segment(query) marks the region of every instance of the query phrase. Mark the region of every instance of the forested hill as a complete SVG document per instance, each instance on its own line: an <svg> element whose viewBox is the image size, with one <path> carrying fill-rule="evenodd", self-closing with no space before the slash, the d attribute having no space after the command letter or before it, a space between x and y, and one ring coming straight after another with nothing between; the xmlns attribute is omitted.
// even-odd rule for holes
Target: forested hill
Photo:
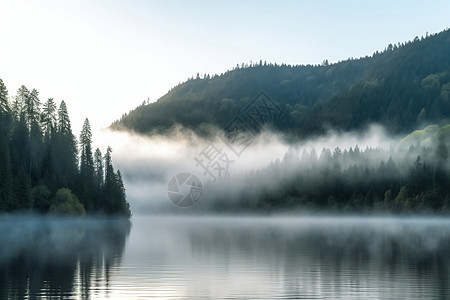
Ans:
<svg viewBox="0 0 450 300"><path fill-rule="evenodd" d="M282 111L284 117L274 119L273 128L300 137L321 133L330 128L347 130L364 128L369 123L380 123L393 133L406 133L429 123L447 123L450 113L450 31L446 30L440 33L406 42L388 46L382 53L376 52L371 56L358 59L351 59L330 65L326 60L321 66L304 65L298 66L268 64L262 61L248 65L237 66L232 70L220 75L204 75L193 78L175 87L155 103L141 105L112 124L111 128L118 130L129 130L145 134L166 133L177 124L203 135L210 125L223 129L261 91L265 91Z"/></svg>
<svg viewBox="0 0 450 300"><path fill-rule="evenodd" d="M58 110L53 98L41 103L37 89L30 90L22 85L14 97L9 97L7 88L0 78L0 213L19 211L24 212L35 212L65 215L101 214L130 217L130 208L126 199L125 190L120 171L115 172L112 164L111 147L107 148L104 157L98 147L94 152L92 148L92 136L89 120L85 120L78 143L72 131L68 112L65 102L61 101Z"/></svg>

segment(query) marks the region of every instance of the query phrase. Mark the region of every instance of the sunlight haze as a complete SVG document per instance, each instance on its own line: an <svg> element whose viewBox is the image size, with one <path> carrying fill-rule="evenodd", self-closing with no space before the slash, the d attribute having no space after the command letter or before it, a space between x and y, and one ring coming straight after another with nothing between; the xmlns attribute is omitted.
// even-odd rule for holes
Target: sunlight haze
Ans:
<svg viewBox="0 0 450 300"><path fill-rule="evenodd" d="M148 99L153 103L171 88L197 74L219 74L239 64L261 60L281 64L320 64L325 58L332 62L369 55L378 50L383 50L388 44L411 40L415 37L441 31L447 27L450 1L435 1L431 4L421 1L251 1L53 1L20 1L0 0L1 19L0 75L13 97L21 84L39 90L41 102L52 96L57 101L66 100L71 117L74 133L78 134L84 118L89 117L94 130L107 127L122 115Z"/></svg>

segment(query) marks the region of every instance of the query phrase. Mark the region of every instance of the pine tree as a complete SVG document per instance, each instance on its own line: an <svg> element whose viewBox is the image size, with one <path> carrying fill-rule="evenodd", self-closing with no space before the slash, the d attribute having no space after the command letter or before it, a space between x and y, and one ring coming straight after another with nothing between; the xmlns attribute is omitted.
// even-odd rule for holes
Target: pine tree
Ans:
<svg viewBox="0 0 450 300"><path fill-rule="evenodd" d="M114 169L112 165L112 157L111 159L112 148L108 146L104 158L105 176L102 197L102 205L104 210L108 213L114 213L114 192L115 178Z"/></svg>
<svg viewBox="0 0 450 300"><path fill-rule="evenodd" d="M46 140L50 139L51 134L53 133L56 128L57 121L56 112L56 105L53 98L49 98L43 106L42 114L41 118L42 128L43 133Z"/></svg>
<svg viewBox="0 0 450 300"><path fill-rule="evenodd" d="M80 134L80 171L79 178L77 184L77 188L81 202L85 207L88 212L94 210L97 205L96 196L94 192L95 188L94 161L93 163L92 148L92 135L89 120L86 118L84 122L82 130Z"/></svg>
<svg viewBox="0 0 450 300"><path fill-rule="evenodd" d="M50 149L52 157L51 161L52 165L51 168L57 181L57 185L60 187L65 187L72 188L74 184L74 180L77 173L77 150L75 137L72 132L68 113L66 105L64 101L62 101L58 110L58 127L54 137L51 142Z"/></svg>
<svg viewBox="0 0 450 300"><path fill-rule="evenodd" d="M25 107L27 126L30 131L31 131L32 126L35 124L39 124L40 120L40 106L41 104L38 96L38 92L35 88L28 95L25 99Z"/></svg>
<svg viewBox="0 0 450 300"><path fill-rule="evenodd" d="M94 168L92 152L92 136L90 124L88 119L86 118L84 122L82 130L80 134L80 148L81 152L80 163L80 170L81 174L92 177L94 176Z"/></svg>
<svg viewBox="0 0 450 300"><path fill-rule="evenodd" d="M103 186L104 182L104 170L103 159L102 154L99 148L97 148L94 155L94 161L96 185L97 189L99 189Z"/></svg>
<svg viewBox="0 0 450 300"><path fill-rule="evenodd" d="M8 142L6 137L2 131L4 123L0 119L0 125L2 129L0 129L0 167L0 212L5 211L9 211L12 209L14 200L13 193L13 181L10 158Z"/></svg>
<svg viewBox="0 0 450 300"><path fill-rule="evenodd" d="M30 176L34 183L39 181L41 174L41 165L44 153L44 147L41 129L37 120L32 120L29 136L30 146L30 164L29 168Z"/></svg>
<svg viewBox="0 0 450 300"><path fill-rule="evenodd" d="M29 96L30 93L28 89L23 85L18 89L18 90L13 102L12 108L13 114L14 119L17 120L22 117L25 118L27 114L23 114L25 110L25 104L27 103Z"/></svg>
<svg viewBox="0 0 450 300"><path fill-rule="evenodd" d="M72 133L71 128L69 117L65 101L63 100L62 100L59 107L58 112L58 132L62 134L63 135L68 135Z"/></svg>
<svg viewBox="0 0 450 300"><path fill-rule="evenodd" d="M131 217L131 213L130 206L126 199L126 191L123 182L122 176L120 170L118 170L116 175L117 181L117 189L116 194L118 198L119 208L119 214L128 218Z"/></svg>
<svg viewBox="0 0 450 300"><path fill-rule="evenodd" d="M118 215L128 217L132 216L131 215L129 204L126 200L125 189L123 184L122 177L119 170L116 175L113 168L111 155L112 151L112 147L108 147L106 153L104 157L105 165L105 183L103 187L103 199L104 207L105 211L109 214Z"/></svg>
<svg viewBox="0 0 450 300"><path fill-rule="evenodd" d="M25 107L26 119L27 126L29 131L30 149L30 155L29 176L33 183L39 181L41 170L41 165L43 153L43 145L42 134L40 124L40 114L41 116L40 107L41 103L38 97L38 91L34 88L26 99Z"/></svg>
<svg viewBox="0 0 450 300"><path fill-rule="evenodd" d="M30 160L30 148L29 133L26 124L25 117L25 113L23 111L13 123L13 127L11 135L10 144L10 153L13 175L13 176L17 176L20 170L29 174Z"/></svg>
<svg viewBox="0 0 450 300"><path fill-rule="evenodd" d="M9 211L12 207L14 201L13 194L13 181L11 166L9 146L9 142L11 127L11 121L10 110L8 104L8 92L2 80L0 78L0 211Z"/></svg>
<svg viewBox="0 0 450 300"><path fill-rule="evenodd" d="M9 112L8 97L8 91L2 79L0 79L0 113L4 113Z"/></svg>

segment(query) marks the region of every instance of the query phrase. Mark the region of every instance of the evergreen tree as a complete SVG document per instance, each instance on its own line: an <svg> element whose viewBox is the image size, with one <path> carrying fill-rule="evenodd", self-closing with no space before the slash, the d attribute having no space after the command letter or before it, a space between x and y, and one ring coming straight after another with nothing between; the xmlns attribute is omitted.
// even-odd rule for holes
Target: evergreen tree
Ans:
<svg viewBox="0 0 450 300"><path fill-rule="evenodd" d="M17 120L22 117L25 118L27 114L23 114L25 110L25 105L28 101L28 100L30 93L28 89L23 85L18 89L18 90L13 102L12 110L14 119Z"/></svg>
<svg viewBox="0 0 450 300"><path fill-rule="evenodd" d="M92 136L90 124L88 119L86 118L84 122L82 130L80 134L80 148L81 152L80 165L80 173L89 176L94 176L94 169L92 153Z"/></svg>
<svg viewBox="0 0 450 300"><path fill-rule="evenodd" d="M89 120L86 118L84 122L82 130L80 134L80 171L79 178L77 184L77 189L82 203L85 207L87 211L92 211L98 206L96 202L94 190L95 190L95 185L94 165L92 153L92 135Z"/></svg>
<svg viewBox="0 0 450 300"><path fill-rule="evenodd" d="M44 103L43 107L41 120L42 124L42 129L44 136L46 140L50 139L51 134L53 134L55 129L56 129L57 120L56 111L56 105L53 98L49 98L46 103Z"/></svg>
<svg viewBox="0 0 450 300"><path fill-rule="evenodd" d="M8 91L2 79L0 79L0 113L5 113L9 112L8 97Z"/></svg>
<svg viewBox="0 0 450 300"><path fill-rule="evenodd" d="M11 127L11 119L10 110L8 104L8 92L2 80L0 78L0 211L11 211L14 200L13 195L13 181L10 158L9 143Z"/></svg>
<svg viewBox="0 0 450 300"><path fill-rule="evenodd" d="M97 148L94 155L94 160L96 185L97 189L99 189L103 186L104 182L104 174L103 157L101 152L99 148Z"/></svg>
<svg viewBox="0 0 450 300"><path fill-rule="evenodd" d="M28 129L31 131L32 126L35 124L39 124L40 120L40 106L41 104L38 95L38 91L34 88L25 99L25 106L27 125Z"/></svg>
<svg viewBox="0 0 450 300"><path fill-rule="evenodd" d="M126 199L126 191L123 182L122 176L120 170L118 170L116 175L117 181L117 188L116 195L118 198L119 210L119 214L128 218L131 217L131 213L130 206Z"/></svg>
<svg viewBox="0 0 450 300"><path fill-rule="evenodd" d="M112 151L112 147L107 147L106 153L104 157L105 165L105 183L103 187L103 200L105 211L109 214L118 215L128 217L132 216L131 215L128 202L126 200L125 189L123 184L122 177L120 171L116 174L113 167L111 155Z"/></svg>
<svg viewBox="0 0 450 300"><path fill-rule="evenodd" d="M38 97L38 92L34 88L26 99L27 100L25 104L26 108L26 116L27 126L29 131L30 151L30 165L29 167L30 177L33 182L38 182L41 175L41 165L43 153L43 142L41 129L40 124L40 115L41 117L40 107L41 103Z"/></svg>
<svg viewBox="0 0 450 300"><path fill-rule="evenodd" d="M111 159L112 148L108 146L104 158L105 176L102 196L104 197L102 202L104 210L108 213L114 213L114 194L115 178L114 169L112 165L112 157Z"/></svg>
<svg viewBox="0 0 450 300"><path fill-rule="evenodd" d="M58 110L58 128L51 144L52 168L54 174L57 181L57 186L73 188L74 180L77 173L77 150L75 137L72 132L68 113L66 105L64 101L62 101Z"/></svg>
<svg viewBox="0 0 450 300"><path fill-rule="evenodd" d="M13 195L13 180L9 150L7 140L7 136L3 135L4 131L3 122L4 121L0 120L0 127L1 125L0 134L0 182L0 212L5 211L9 211L13 208L13 204L15 199Z"/></svg>
<svg viewBox="0 0 450 300"><path fill-rule="evenodd" d="M10 153L13 175L14 177L18 176L20 170L26 174L30 174L30 160L31 162L30 153L31 155L30 147L29 134L26 123L25 118L25 114L23 111L19 116L13 123L13 127L11 135L10 148Z"/></svg>
<svg viewBox="0 0 450 300"><path fill-rule="evenodd" d="M63 135L68 135L72 134L69 116L65 101L63 100L62 100L59 107L58 112L58 132Z"/></svg>

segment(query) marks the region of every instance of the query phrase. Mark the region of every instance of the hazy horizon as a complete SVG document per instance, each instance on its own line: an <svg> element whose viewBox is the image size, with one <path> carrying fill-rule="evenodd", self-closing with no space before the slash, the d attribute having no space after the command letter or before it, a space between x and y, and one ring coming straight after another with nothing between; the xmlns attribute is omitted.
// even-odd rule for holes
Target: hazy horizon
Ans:
<svg viewBox="0 0 450 300"><path fill-rule="evenodd" d="M269 1L249 2L229 1L225 3L198 1L186 3L182 1L75 1L19 1L3 0L0 5L3 16L0 20L0 26L3 30L2 41L6 47L0 47L0 74L12 97L22 84L38 90L42 102L51 97L57 101L66 100L71 117L74 133L78 133L86 116L90 119L93 129L105 128L122 115L148 99L152 102L163 96L169 89L197 74L219 74L233 68L238 64L262 61L281 64L321 64L326 58L330 62L362 57L384 49L388 44L402 42L444 30L449 26L446 12L450 10L450 3L445 1L433 2L433 5L418 1L378 2L374 3L351 1L338 2L326 1L305 2L291 1L273 2Z"/></svg>

